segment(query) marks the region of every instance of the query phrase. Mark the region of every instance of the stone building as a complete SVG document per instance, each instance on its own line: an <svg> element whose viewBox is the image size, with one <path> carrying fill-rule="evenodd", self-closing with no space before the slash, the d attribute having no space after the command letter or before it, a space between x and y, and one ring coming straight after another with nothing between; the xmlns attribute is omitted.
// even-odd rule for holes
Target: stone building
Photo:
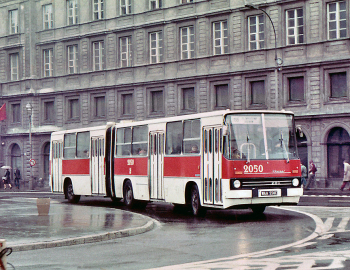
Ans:
<svg viewBox="0 0 350 270"><path fill-rule="evenodd" d="M107 122L134 119L138 120L222 109L283 109L295 112L297 125L302 127L304 136L299 137L299 152L303 162L313 159L318 169L317 175L321 186L337 187L342 178L342 159L350 156L350 94L348 81L350 81L349 0L252 1L245 0L1 0L0 5L0 56L1 104L6 104L6 119L1 121L1 163L20 169L25 180L32 176L43 179L43 185L48 187L50 132L58 130L99 125ZM29 162L31 157L37 161L30 171ZM38 186L36 180L29 189Z"/></svg>

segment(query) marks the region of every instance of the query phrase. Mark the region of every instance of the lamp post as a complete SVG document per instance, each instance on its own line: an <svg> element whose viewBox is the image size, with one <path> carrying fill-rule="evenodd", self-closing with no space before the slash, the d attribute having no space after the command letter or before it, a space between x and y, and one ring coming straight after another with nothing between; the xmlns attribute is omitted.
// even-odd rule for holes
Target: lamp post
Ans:
<svg viewBox="0 0 350 270"><path fill-rule="evenodd" d="M30 172L29 189L32 190L33 188L33 176L32 167L31 163L30 163L32 159L32 116L33 108L30 102L26 106L27 113L29 117L29 136L30 154L30 161L29 160L30 168Z"/></svg>
<svg viewBox="0 0 350 270"><path fill-rule="evenodd" d="M259 8L252 5L245 5L245 7L249 7L248 8L262 11L268 18L273 28L274 33L275 45L275 49L274 47L275 53L275 63L276 65L274 73L275 74L276 90L276 96L275 109L278 110L279 108L278 102L279 98L278 99L279 91L279 87L278 72L280 69L283 62L282 58L278 58L277 53L277 39L275 27L273 22L271 18L268 13L264 10Z"/></svg>

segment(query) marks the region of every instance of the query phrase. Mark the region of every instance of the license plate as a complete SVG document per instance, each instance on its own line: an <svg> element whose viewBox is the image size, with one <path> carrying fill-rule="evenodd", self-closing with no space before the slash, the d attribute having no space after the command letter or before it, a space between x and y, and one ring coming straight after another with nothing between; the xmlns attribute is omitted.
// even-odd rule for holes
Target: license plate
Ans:
<svg viewBox="0 0 350 270"><path fill-rule="evenodd" d="M259 190L259 197L276 197L281 196L280 190Z"/></svg>

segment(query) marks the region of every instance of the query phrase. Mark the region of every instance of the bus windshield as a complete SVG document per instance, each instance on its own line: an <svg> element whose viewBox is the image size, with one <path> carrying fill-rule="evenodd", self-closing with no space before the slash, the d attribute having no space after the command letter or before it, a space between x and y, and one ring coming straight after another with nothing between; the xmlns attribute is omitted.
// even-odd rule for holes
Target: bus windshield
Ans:
<svg viewBox="0 0 350 270"><path fill-rule="evenodd" d="M297 158L295 131L293 127L293 116L288 114L270 114L231 114L226 116L226 123L228 126L228 133L225 139L224 152L226 157L230 159L245 159L249 161L252 159L284 159L288 160Z"/></svg>

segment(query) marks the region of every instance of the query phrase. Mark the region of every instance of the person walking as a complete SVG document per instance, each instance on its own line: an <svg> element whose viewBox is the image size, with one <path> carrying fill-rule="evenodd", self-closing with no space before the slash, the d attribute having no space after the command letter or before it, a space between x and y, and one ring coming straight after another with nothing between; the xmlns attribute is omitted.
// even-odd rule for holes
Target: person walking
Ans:
<svg viewBox="0 0 350 270"><path fill-rule="evenodd" d="M349 184L350 178L350 163L349 165L348 160L344 159L346 160L343 160L344 168L344 174L342 186L341 185L340 189L342 192L345 187L348 182ZM350 186L349 189L350 191Z"/></svg>
<svg viewBox="0 0 350 270"><path fill-rule="evenodd" d="M12 188L12 187L10 179L10 173L9 169L6 169L6 171L3 179L4 181L4 189L8 188L7 187L8 184L11 190Z"/></svg>
<svg viewBox="0 0 350 270"><path fill-rule="evenodd" d="M310 189L310 185L315 185L315 174L317 170L316 166L315 165L312 160L310 160L309 165L309 176L307 184L305 188L305 190L309 190Z"/></svg>
<svg viewBox="0 0 350 270"><path fill-rule="evenodd" d="M14 178L14 183L18 190L20 187L20 183L19 185L20 177L20 171L19 169L15 169L14 174L15 180Z"/></svg>
<svg viewBox="0 0 350 270"><path fill-rule="evenodd" d="M305 188L307 183L306 179L307 175L307 170L306 166L301 163L301 181L303 188Z"/></svg>

